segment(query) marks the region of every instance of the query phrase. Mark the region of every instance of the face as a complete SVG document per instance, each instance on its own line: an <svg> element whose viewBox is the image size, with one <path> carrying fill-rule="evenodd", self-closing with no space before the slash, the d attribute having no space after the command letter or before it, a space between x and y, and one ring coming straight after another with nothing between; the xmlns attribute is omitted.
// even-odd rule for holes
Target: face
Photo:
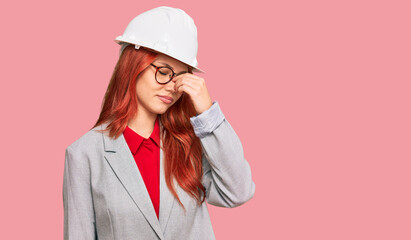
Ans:
<svg viewBox="0 0 411 240"><path fill-rule="evenodd" d="M180 98L183 92L178 93L174 89L175 82L171 81L166 84L159 84L155 78L156 68L150 64L139 76L136 82L136 88L138 103L138 112L143 111L147 114L162 114ZM160 53L159 53L153 64L158 67L169 65L177 75L182 72L187 72L189 67L185 64L175 59ZM166 96L174 99L169 103L162 100L160 96Z"/></svg>

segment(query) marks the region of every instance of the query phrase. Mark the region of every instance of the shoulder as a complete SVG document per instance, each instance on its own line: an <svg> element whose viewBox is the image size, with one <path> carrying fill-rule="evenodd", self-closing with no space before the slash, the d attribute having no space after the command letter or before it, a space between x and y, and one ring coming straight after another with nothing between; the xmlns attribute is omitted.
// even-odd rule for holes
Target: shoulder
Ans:
<svg viewBox="0 0 411 240"><path fill-rule="evenodd" d="M85 133L67 147L66 151L84 152L103 147L103 132L100 130L106 129L104 128L108 125L105 123L91 129Z"/></svg>

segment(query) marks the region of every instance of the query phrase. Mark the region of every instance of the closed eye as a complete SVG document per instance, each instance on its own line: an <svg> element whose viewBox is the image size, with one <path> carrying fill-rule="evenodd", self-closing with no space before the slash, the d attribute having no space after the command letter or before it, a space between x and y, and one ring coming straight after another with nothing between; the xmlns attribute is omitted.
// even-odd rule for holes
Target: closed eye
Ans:
<svg viewBox="0 0 411 240"><path fill-rule="evenodd" d="M159 70L158 72L162 75L167 75L167 73L163 73L163 72Z"/></svg>

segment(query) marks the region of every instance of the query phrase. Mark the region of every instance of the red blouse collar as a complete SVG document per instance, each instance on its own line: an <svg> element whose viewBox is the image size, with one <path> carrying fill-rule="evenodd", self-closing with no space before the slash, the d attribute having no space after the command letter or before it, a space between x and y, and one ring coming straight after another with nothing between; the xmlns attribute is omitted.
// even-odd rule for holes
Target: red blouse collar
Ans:
<svg viewBox="0 0 411 240"><path fill-rule="evenodd" d="M135 155L139 147L144 140L148 140L138 134L133 130L127 126L126 127L123 133L125 139L130 148L131 152ZM154 127L154 129L151 135L148 139L152 139L152 141L154 141L157 146L160 146L160 136L159 121L159 117L157 117Z"/></svg>

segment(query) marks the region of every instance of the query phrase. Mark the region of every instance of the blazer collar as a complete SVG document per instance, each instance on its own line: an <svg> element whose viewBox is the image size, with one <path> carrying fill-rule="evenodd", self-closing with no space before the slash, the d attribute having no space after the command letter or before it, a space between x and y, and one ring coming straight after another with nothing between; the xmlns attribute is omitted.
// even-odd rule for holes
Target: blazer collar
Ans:
<svg viewBox="0 0 411 240"><path fill-rule="evenodd" d="M153 229L156 232L160 239L164 239L163 232L165 231L175 199L175 198L169 190L165 181L163 144L160 136L160 199L159 218L158 220L147 190L139 170L132 154L126 142L123 133L116 139L110 138L106 133L102 133L105 153L105 158L128 193ZM105 129L108 123L105 123L99 126L101 130ZM161 134L163 126L160 120L159 122L160 134ZM176 191L179 187L174 182Z"/></svg>

